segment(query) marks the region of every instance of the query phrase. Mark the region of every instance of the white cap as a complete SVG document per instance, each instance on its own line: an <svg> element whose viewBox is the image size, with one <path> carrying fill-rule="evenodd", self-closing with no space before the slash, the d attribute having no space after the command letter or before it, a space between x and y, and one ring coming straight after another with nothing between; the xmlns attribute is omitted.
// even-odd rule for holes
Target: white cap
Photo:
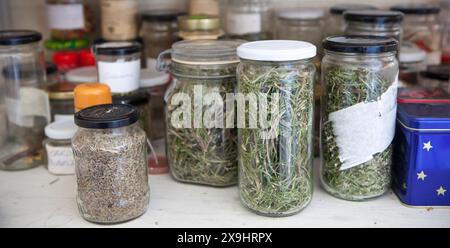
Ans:
<svg viewBox="0 0 450 248"><path fill-rule="evenodd" d="M147 68L142 70L141 71L140 87L143 88L153 87L163 85L167 83L170 79L170 75L167 73L156 70L156 60L154 59L148 59L147 62Z"/></svg>
<svg viewBox="0 0 450 248"><path fill-rule="evenodd" d="M325 14L323 10L317 9L304 9L300 10L284 10L279 12L278 15L279 17L284 19L299 20L310 20L323 18Z"/></svg>
<svg viewBox="0 0 450 248"><path fill-rule="evenodd" d="M406 42L402 44L399 55L399 61L401 62L408 63L424 61L426 58L426 52L418 47L414 44L412 43Z"/></svg>
<svg viewBox="0 0 450 248"><path fill-rule="evenodd" d="M85 83L98 82L97 71L96 66L89 66L85 67L78 68L71 70L66 73L66 78L68 82L77 83Z"/></svg>
<svg viewBox="0 0 450 248"><path fill-rule="evenodd" d="M58 121L51 123L45 127L45 134L49 139L64 140L71 139L76 132L78 128L75 124L73 119L63 119L65 120Z"/></svg>
<svg viewBox="0 0 450 248"><path fill-rule="evenodd" d="M237 54L240 58L244 59L260 61L292 61L312 58L316 56L316 47L310 43L301 41L283 40L268 40L266 41L258 41L245 43L237 48Z"/></svg>

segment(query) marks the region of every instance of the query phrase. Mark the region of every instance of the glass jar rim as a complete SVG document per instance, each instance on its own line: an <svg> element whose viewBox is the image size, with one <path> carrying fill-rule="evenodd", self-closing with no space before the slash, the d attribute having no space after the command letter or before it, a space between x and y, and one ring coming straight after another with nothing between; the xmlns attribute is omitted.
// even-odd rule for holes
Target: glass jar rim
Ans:
<svg viewBox="0 0 450 248"><path fill-rule="evenodd" d="M393 11L398 11L403 13L406 14L420 15L437 14L440 12L440 8L438 5L434 4L400 4L398 5L392 6L390 9Z"/></svg>
<svg viewBox="0 0 450 248"><path fill-rule="evenodd" d="M350 21L362 22L371 23L377 23L381 24L390 23L401 23L403 20L404 15L402 12L396 11L374 10L352 10L344 12L344 16L345 20Z"/></svg>
<svg viewBox="0 0 450 248"><path fill-rule="evenodd" d="M323 49L329 51L339 53L346 53L353 54L351 53L364 54L377 54L393 52L397 52L398 48L398 43L395 39L375 36L331 36L323 40Z"/></svg>

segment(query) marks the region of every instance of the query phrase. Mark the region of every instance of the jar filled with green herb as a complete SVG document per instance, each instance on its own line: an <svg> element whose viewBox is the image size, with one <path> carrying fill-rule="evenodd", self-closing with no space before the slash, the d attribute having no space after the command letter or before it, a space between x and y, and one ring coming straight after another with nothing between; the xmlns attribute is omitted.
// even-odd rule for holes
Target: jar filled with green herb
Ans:
<svg viewBox="0 0 450 248"><path fill-rule="evenodd" d="M239 189L241 202L251 210L259 214L270 216L283 216L295 214L307 206L311 199L313 190L312 173L313 148L314 90L315 67L313 60L316 54L316 47L310 43L298 41L272 41L251 42L241 45L237 50L238 56L242 59L238 69L238 90L237 102L239 181Z"/></svg>
<svg viewBox="0 0 450 248"><path fill-rule="evenodd" d="M322 185L327 192L341 199L358 201L381 196L389 189L391 180L391 170L392 142L395 130L397 83L399 68L396 56L398 42L394 39L370 36L363 37L357 36L335 36L326 38L323 43L325 54L322 63L322 82L325 92L322 96L321 147L322 160L321 165L321 179Z"/></svg>
<svg viewBox="0 0 450 248"><path fill-rule="evenodd" d="M171 174L177 181L215 186L228 186L237 184L237 131L234 125L235 110L233 96L236 83L236 70L239 60L236 55L236 48L243 42L235 40L196 40L178 42L173 45L172 49L161 54L158 62L161 70L170 70L173 76L173 80L165 96L166 105L165 109L166 121L166 148ZM171 54L171 64L164 63L164 56Z"/></svg>

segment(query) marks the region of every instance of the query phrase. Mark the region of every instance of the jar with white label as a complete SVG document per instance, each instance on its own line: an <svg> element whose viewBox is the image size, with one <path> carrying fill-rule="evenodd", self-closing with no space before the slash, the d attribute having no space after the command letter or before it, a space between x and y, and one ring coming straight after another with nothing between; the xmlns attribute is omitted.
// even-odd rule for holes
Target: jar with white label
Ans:
<svg viewBox="0 0 450 248"><path fill-rule="evenodd" d="M134 0L100 0L101 14L101 30L102 36L105 40L116 41L126 41L136 39L138 35L138 1Z"/></svg>
<svg viewBox="0 0 450 248"><path fill-rule="evenodd" d="M73 117L70 119L66 119L57 121L50 124L45 128L45 134L47 138L43 143L46 151L46 160L47 168L49 172L55 175L66 175L75 174L75 164L72 151L71 144L71 140L73 136L77 131L77 127L74 123Z"/></svg>
<svg viewBox="0 0 450 248"><path fill-rule="evenodd" d="M41 38L41 34L34 31L20 30L10 30L8 31L0 31L0 84L4 89L0 94L3 99L0 99L0 103L4 102L4 109L6 110L7 134L6 140L0 148L0 169L9 170L17 170L30 168L38 165L42 163L42 141L44 137L44 128L51 120L49 100L45 87L47 85L45 71L45 62L42 48L38 45Z"/></svg>
<svg viewBox="0 0 450 248"><path fill-rule="evenodd" d="M442 26L439 18L440 6L433 4L402 4L391 7L391 10L398 11L404 13L405 15L403 23L403 40L414 43L423 50L427 52L427 64L441 64L442 46Z"/></svg>
<svg viewBox="0 0 450 248"><path fill-rule="evenodd" d="M316 68L313 61L317 51L316 47L310 43L299 41L268 40L245 43L236 49L241 61L237 70L238 85L237 92L242 98L237 98L238 143L239 189L241 204L258 214L270 216L286 216L294 214L305 208L312 199L313 189L312 165L313 161L314 93L314 84Z"/></svg>
<svg viewBox="0 0 450 248"><path fill-rule="evenodd" d="M321 120L321 180L323 188L333 196L347 200L359 201L380 196L390 189L391 173L392 142L395 130L397 90L397 80L399 68L396 56L398 42L394 39L390 38L363 36L335 36L326 38L323 43L325 56L322 61L322 86L325 91L321 100L322 111Z"/></svg>
<svg viewBox="0 0 450 248"><path fill-rule="evenodd" d="M93 24L92 15L87 4L84 0L46 0L46 9L48 26L50 30L52 39L59 40L72 40L86 38L93 29Z"/></svg>
<svg viewBox="0 0 450 248"><path fill-rule="evenodd" d="M375 7L370 5L362 4L340 4L332 6L329 10L330 14L327 18L325 27L324 36L325 37L336 35L344 35L345 29L345 21L343 17L343 15L345 11L354 10L373 10L377 8Z"/></svg>
<svg viewBox="0 0 450 248"><path fill-rule="evenodd" d="M227 0L225 14L225 28L227 36L231 38L241 39L249 41L264 40L270 39L272 35L271 30L270 0Z"/></svg>
<svg viewBox="0 0 450 248"><path fill-rule="evenodd" d="M128 93L138 89L140 81L141 55L141 48L140 44L133 42L107 42L95 46L96 59L97 63L98 75L99 82L107 85L111 88L111 93L116 94Z"/></svg>

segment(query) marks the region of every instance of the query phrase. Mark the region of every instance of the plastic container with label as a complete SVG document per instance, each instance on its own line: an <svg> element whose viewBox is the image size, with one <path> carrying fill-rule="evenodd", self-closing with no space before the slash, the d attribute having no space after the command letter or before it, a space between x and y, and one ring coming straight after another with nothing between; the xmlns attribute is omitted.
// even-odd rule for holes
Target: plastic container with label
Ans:
<svg viewBox="0 0 450 248"><path fill-rule="evenodd" d="M73 136L77 130L77 127L74 123L73 116L71 119L67 119L54 122L45 127L45 134L47 138L43 143L46 151L46 162L48 171L53 174L58 175L68 175L75 174L75 164L72 151L71 144L71 140Z"/></svg>
<svg viewBox="0 0 450 248"><path fill-rule="evenodd" d="M325 55L322 61L322 82L325 92L322 96L321 135L321 180L323 188L333 196L347 200L360 201L381 196L390 189L391 175L392 141L394 137L396 112L397 84L399 68L396 56L398 42L394 38L347 36L335 36L326 38L323 43Z"/></svg>
<svg viewBox="0 0 450 248"><path fill-rule="evenodd" d="M101 14L101 23L102 36L105 40L116 41L126 41L136 39L138 35L138 1L134 0L100 0Z"/></svg>
<svg viewBox="0 0 450 248"><path fill-rule="evenodd" d="M41 38L41 34L34 31L18 30L0 31L0 86L4 88L1 94L0 104L6 110L7 130L7 139L0 148L0 169L7 170L17 170L30 168L38 165L42 163L42 141L44 137L44 129L51 119L49 102L47 92L43 89L46 87L45 62L42 48L38 45Z"/></svg>
<svg viewBox="0 0 450 248"><path fill-rule="evenodd" d="M186 40L206 40L204 39L214 40L218 39L223 36L223 32L221 29L220 20L217 16L201 15L195 15L191 16L182 16L178 17L178 25L180 30L178 34L181 39Z"/></svg>
<svg viewBox="0 0 450 248"><path fill-rule="evenodd" d="M426 52L419 48L415 44L408 42L404 42L401 47L399 59L400 63L400 71L399 78L401 82L402 86L408 87L418 85L419 81L419 75L421 71L425 70L426 66Z"/></svg>
<svg viewBox="0 0 450 248"><path fill-rule="evenodd" d="M330 14L327 19L325 27L324 36L325 37L337 35L344 35L345 29L345 21L343 15L345 11L356 10L374 10L377 8L371 5L361 4L340 4L330 7Z"/></svg>

